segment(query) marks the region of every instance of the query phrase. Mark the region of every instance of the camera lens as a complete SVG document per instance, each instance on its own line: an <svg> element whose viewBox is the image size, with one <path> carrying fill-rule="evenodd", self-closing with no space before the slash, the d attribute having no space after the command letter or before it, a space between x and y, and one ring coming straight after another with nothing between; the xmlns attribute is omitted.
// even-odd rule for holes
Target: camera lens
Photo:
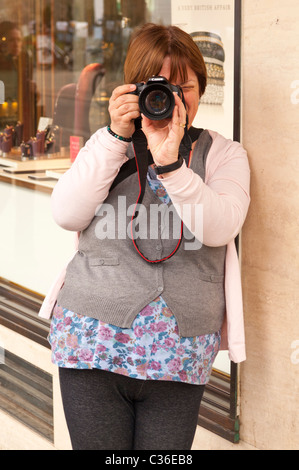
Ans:
<svg viewBox="0 0 299 470"><path fill-rule="evenodd" d="M174 98L172 92L168 87L158 84L154 84L147 87L141 92L140 97L139 103L141 111L145 116L152 120L162 120L171 117L173 112L174 106L175 105Z"/></svg>
<svg viewBox="0 0 299 470"><path fill-rule="evenodd" d="M170 103L169 96L168 98L167 94L160 90L152 90L147 96L145 100L145 106L150 114L159 115L163 114L169 109Z"/></svg>

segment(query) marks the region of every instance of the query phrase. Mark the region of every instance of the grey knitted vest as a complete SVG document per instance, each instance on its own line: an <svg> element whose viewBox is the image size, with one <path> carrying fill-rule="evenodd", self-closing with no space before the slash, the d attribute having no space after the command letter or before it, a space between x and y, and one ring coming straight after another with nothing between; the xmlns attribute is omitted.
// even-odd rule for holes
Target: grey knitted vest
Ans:
<svg viewBox="0 0 299 470"><path fill-rule="evenodd" d="M112 190L104 203L99 209L88 228L81 233L78 252L68 266L64 285L59 294L57 302L61 306L77 313L123 328L130 328L137 314L147 305L161 295L177 319L180 337L190 337L217 332L222 326L225 310L224 280L226 247L208 247L199 243L184 225L182 244L174 256L159 264L147 263L134 248L130 223L138 195L138 175L135 173L119 184ZM138 245L143 254L151 260L162 259L171 253L178 244L181 226L179 217L171 204L163 204L147 184L142 206L138 208L138 218L132 233L138 238ZM206 159L212 144L212 139L207 130L199 137L194 150L191 165L192 170L205 180L205 167ZM132 158L132 150L127 155Z"/></svg>

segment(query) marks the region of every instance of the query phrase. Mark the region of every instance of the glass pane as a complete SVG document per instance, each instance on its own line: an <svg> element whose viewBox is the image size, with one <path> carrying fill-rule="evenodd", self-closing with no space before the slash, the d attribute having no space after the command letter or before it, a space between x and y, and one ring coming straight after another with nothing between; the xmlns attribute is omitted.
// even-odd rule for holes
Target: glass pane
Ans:
<svg viewBox="0 0 299 470"><path fill-rule="evenodd" d="M49 197L56 181L49 181L45 177L57 161L56 174L71 165L72 150L76 153L92 133L109 123L108 101L113 89L123 82L123 66L130 36L136 27L147 22L166 24L176 23L191 34L197 31L210 31L214 26L203 21L206 4L201 7L193 0L187 5L176 0L16 0L0 0L0 208L1 226L6 228L0 232L0 245L6 248L2 250L0 277L45 296L59 270L73 255L73 235L57 227L52 219L49 206ZM212 106L202 103L196 124L209 128L209 118L213 123L212 128L224 134L232 132L233 114L229 108L230 120L224 115L222 106ZM230 363L227 352L220 352L215 363L215 369L230 374ZM233 60L230 54L231 60L226 59L226 100L232 96L227 86L232 87ZM221 40L233 40L233 29L221 21ZM47 180L43 185L32 184L39 178ZM8 174L4 175L3 168L12 170L10 182ZM219 4L214 0L208 0L207 4ZM225 6L226 10L232 4L231 0ZM219 129L214 117L219 117ZM38 163L39 173L34 169Z"/></svg>
<svg viewBox="0 0 299 470"><path fill-rule="evenodd" d="M177 1L164 0L48 0L0 0L0 154L6 158L7 166L27 162L29 166L36 161L43 161L43 172L47 171L53 159L60 159L60 169L66 160L70 160L70 137L77 136L79 140L72 139L74 144L80 147L89 136L99 128L108 124L108 101L113 89L123 82L123 68L127 47L132 31L138 26L148 21L165 24L178 23L189 32L194 31L197 18ZM6 233L2 233L0 240L6 247L0 276L4 277L40 293L45 294L55 275L59 263L49 258L47 272L41 272L40 259L44 252L44 246L56 239L60 240L57 257L67 260L72 253L68 235L53 228L45 213L49 198L41 194L35 195L22 188L17 192L6 186L1 189L2 200L7 201L2 211L3 225L8 227ZM230 364L226 353L220 353L215 366L221 370L229 373Z"/></svg>
<svg viewBox="0 0 299 470"><path fill-rule="evenodd" d="M77 84L84 69L91 64L102 65L90 70L84 81L93 80L93 98L86 92L85 98L90 106L91 97L90 117L85 115L81 117L87 120L83 133L85 138L107 122L107 103L110 93L116 85L122 82L123 64L130 35L135 27L147 21L154 21L170 23L171 19L170 1L142 0L137 1L121 0L44 0L32 0L11 2L7 0L0 0L1 17L0 30L0 79L4 85L4 99L0 107L0 131L10 134L8 127L15 127L19 121L18 140L13 140L12 145L18 144L22 141L29 142L31 153L38 153L35 140L41 117L55 118L53 124L60 127L45 137L51 141L41 148L46 153L59 152L62 147L69 147L69 136L74 133L74 89L70 85ZM10 142L6 142L5 152L11 150ZM81 105L85 110L89 107Z"/></svg>

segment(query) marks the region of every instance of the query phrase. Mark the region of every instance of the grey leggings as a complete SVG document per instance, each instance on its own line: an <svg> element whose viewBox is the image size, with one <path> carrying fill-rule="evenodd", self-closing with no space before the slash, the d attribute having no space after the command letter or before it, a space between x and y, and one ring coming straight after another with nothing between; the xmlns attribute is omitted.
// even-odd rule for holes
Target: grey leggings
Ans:
<svg viewBox="0 0 299 470"><path fill-rule="evenodd" d="M72 444L74 450L190 450L192 445L196 429L200 404L204 390L204 386L167 381L145 381L95 369L91 370L60 369L59 374L64 410Z"/></svg>

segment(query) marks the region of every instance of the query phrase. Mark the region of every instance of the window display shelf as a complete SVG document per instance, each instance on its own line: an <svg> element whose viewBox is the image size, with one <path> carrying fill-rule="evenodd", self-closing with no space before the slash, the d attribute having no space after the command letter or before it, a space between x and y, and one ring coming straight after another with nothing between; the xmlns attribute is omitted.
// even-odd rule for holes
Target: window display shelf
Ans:
<svg viewBox="0 0 299 470"><path fill-rule="evenodd" d="M56 154L50 157L38 157L34 160L22 160L21 156L13 152L6 157L0 157L0 182L21 186L30 189L44 192L51 193L60 176L71 167L71 162L68 155L64 155Z"/></svg>
<svg viewBox="0 0 299 470"><path fill-rule="evenodd" d="M9 154L7 157L0 157L0 167L2 167L5 172L10 173L18 174L19 173L27 173L37 171L59 169L68 169L71 165L70 156L59 156L59 154L49 157L36 157L36 159L30 159L22 160L21 155Z"/></svg>
<svg viewBox="0 0 299 470"><path fill-rule="evenodd" d="M53 189L58 180L47 175L45 171L41 172L35 172L22 174L18 173L8 173L1 169L0 170L0 183L5 183L17 186L24 187L28 189L50 194L52 193Z"/></svg>

